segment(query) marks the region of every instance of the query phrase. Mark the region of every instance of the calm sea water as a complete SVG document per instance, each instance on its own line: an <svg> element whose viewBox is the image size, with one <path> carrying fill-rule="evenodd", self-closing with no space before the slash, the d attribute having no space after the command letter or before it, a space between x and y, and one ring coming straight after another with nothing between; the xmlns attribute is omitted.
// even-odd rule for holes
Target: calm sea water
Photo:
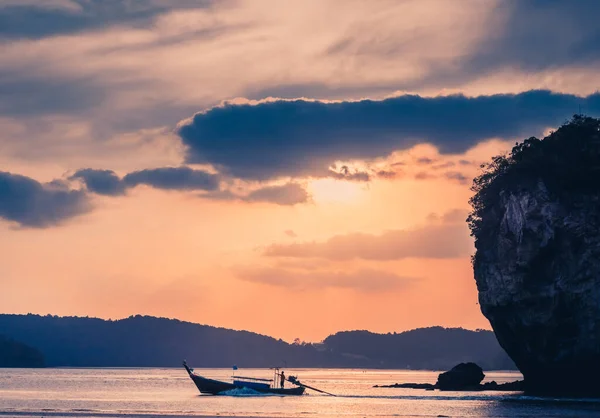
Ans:
<svg viewBox="0 0 600 418"><path fill-rule="evenodd" d="M224 396L200 395L184 369L103 369L0 369L0 416L35 417L165 417L216 416L271 417L440 417L556 417L560 416L583 417L600 416L600 399L571 400L546 399L527 397L519 394L495 392L446 392L385 388L373 388L374 385L408 382L434 383L438 372L383 370L325 370L308 369L286 370L286 374L298 375L301 382L340 395L332 397L313 392L299 397L287 397L268 395L251 395L240 393ZM216 379L228 379L233 371L223 369L196 369L197 373ZM506 382L522 378L517 372L490 372L485 379ZM271 377L270 370L245 369L242 374L258 377Z"/></svg>

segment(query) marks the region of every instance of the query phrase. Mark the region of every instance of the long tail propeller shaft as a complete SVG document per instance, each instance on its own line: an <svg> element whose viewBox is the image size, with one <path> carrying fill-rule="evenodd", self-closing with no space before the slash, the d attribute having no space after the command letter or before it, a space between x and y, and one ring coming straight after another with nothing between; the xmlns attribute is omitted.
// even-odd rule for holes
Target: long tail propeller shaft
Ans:
<svg viewBox="0 0 600 418"><path fill-rule="evenodd" d="M337 396L337 395L318 389L301 383L297 378L293 376L289 376L287 380L292 383L296 385L322 393L332 396Z"/></svg>

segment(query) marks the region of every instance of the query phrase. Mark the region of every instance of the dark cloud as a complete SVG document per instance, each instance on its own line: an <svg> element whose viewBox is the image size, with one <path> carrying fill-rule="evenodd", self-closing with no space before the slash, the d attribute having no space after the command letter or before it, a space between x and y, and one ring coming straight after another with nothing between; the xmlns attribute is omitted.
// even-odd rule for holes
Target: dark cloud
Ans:
<svg viewBox="0 0 600 418"><path fill-rule="evenodd" d="M100 81L90 77L76 77L68 79L46 74L32 74L31 69L19 68L10 70L0 68L0 114L15 116L35 115L49 113L53 114L60 113L79 113L84 109L96 107L106 99L106 92Z"/></svg>
<svg viewBox="0 0 600 418"><path fill-rule="evenodd" d="M472 179L472 177L467 176L464 174L460 172L456 171L445 172L444 177L447 179L452 180L464 185L469 184L471 183Z"/></svg>
<svg viewBox="0 0 600 418"><path fill-rule="evenodd" d="M427 172L421 171L422 172L417 172L414 177L414 179L419 180L429 180L437 178L437 176L433 174Z"/></svg>
<svg viewBox="0 0 600 418"><path fill-rule="evenodd" d="M96 75L67 75L48 70L46 61L35 65L6 62L7 68L0 69L0 114L20 117L48 115L90 116L89 112L104 104L118 91L148 91L156 88L156 80L149 80L142 77L130 77L127 69L116 69ZM58 35L64 35L97 30L104 30L112 26L131 28L150 26L159 15L174 10L210 7L213 2L206 0L66 0L60 4L42 0L18 4L16 0L4 6L0 0L0 41L6 38L9 42L22 38L35 39ZM173 125L184 115L197 110L181 104L176 104L168 99L155 98L151 103L147 103L143 112L127 112L116 115L104 115L101 122L96 117L91 120L94 137L106 137L117 132L124 132L148 128L148 121L152 120L151 126ZM118 50L153 47L215 37L225 32L230 32L235 27L215 26L195 30L189 29L185 34L167 35L142 45L127 45L118 42L108 45L98 45L96 53L110 54Z"/></svg>
<svg viewBox="0 0 600 418"><path fill-rule="evenodd" d="M376 172L377 177L387 179L392 179L396 178L401 175L401 172L397 171L387 170L380 170Z"/></svg>
<svg viewBox="0 0 600 418"><path fill-rule="evenodd" d="M425 180L444 179L456 182L462 185L469 185L471 182L473 177L456 170L454 171L449 171L442 173L434 173L422 171L418 172L414 175L414 180ZM430 167L435 170L438 170L454 166L454 163L448 162L450 163L441 164L438 166Z"/></svg>
<svg viewBox="0 0 600 418"><path fill-rule="evenodd" d="M471 73L497 69L498 67L507 66L520 68L532 71L563 66L590 64L600 60L600 26L597 21L600 14L600 2L593 0L509 0L500 2L493 14L497 26L501 27L500 32L494 30L489 32L489 37L480 44L475 54L468 59L464 66Z"/></svg>
<svg viewBox="0 0 600 418"><path fill-rule="evenodd" d="M259 268L255 269L242 269L237 271L237 277L242 280L250 282L282 287L297 290L320 290L326 288L350 289L365 292L376 292L402 289L411 284L415 279L408 277L403 277L389 272L370 269L365 269L352 272L313 270L306 271L290 270L278 268Z"/></svg>
<svg viewBox="0 0 600 418"><path fill-rule="evenodd" d="M394 87L393 91L419 89L423 86L445 88L464 84L474 79L494 74L503 69L520 69L528 73L570 67L581 68L596 64L600 61L600 26L597 22L597 17L600 13L600 3L596 0L503 0L495 3L489 19L485 24L487 31L483 33L471 51L450 67L444 61L432 61L423 76L411 81L401 82ZM396 36L365 36L366 31L357 31L334 42L327 50L327 55L350 57L367 62L374 57L389 59L401 57L411 45L404 38Z"/></svg>
<svg viewBox="0 0 600 418"><path fill-rule="evenodd" d="M446 223L438 225L431 225L416 229L408 230L396 230L388 231L380 235L357 233L335 236L324 242L314 242L294 244L279 244L270 246L265 250L265 255L273 257L322 258L333 260L365 259L370 260L397 260L407 258L437 258L442 259L463 257L471 254L473 246L466 223Z"/></svg>
<svg viewBox="0 0 600 418"><path fill-rule="evenodd" d="M166 167L142 170L128 173L122 179L114 172L110 170L84 169L79 170L69 178L73 180L78 179L84 183L88 191L101 195L116 196L125 194L127 189L142 185L164 190L191 191L204 191L198 197L215 200L238 200L248 202L263 202L281 205L292 205L309 202L310 197L305 188L300 184L291 182L281 185L263 186L244 195L237 194L228 190L220 189L221 176L201 170L197 170L183 166L181 167Z"/></svg>
<svg viewBox="0 0 600 418"><path fill-rule="evenodd" d="M6 172L0 172L0 217L6 220L14 222L25 227L43 228L59 224L68 219L87 212L92 208L84 191L78 190L70 190L59 181L46 184L42 184L31 178Z"/></svg>
<svg viewBox="0 0 600 418"><path fill-rule="evenodd" d="M443 163L437 164L431 167L432 169L436 170L453 167L457 164L451 161L448 161Z"/></svg>
<svg viewBox="0 0 600 418"><path fill-rule="evenodd" d="M293 205L307 202L309 198L308 192L306 190L302 185L295 183L289 183L284 185L270 186L263 187L253 191L243 199L250 202L267 202L282 205Z"/></svg>
<svg viewBox="0 0 600 418"><path fill-rule="evenodd" d="M540 134L545 128L563 123L576 112L580 104L591 114L600 114L600 93L585 98L546 91L530 91L526 93L471 97L459 95L428 98L415 95L406 95L379 101L340 102L330 103L303 100L264 102L257 105L244 105L227 104L198 114L180 125L178 133L187 149L186 157L187 163L211 163L222 171L239 178L262 180L284 176L302 176L323 175L335 160L347 161L376 158L424 142L437 146L442 153L462 153L483 139L496 137L511 138Z"/></svg>
<svg viewBox="0 0 600 418"><path fill-rule="evenodd" d="M25 38L36 39L51 36L104 29L110 26L123 25L129 27L146 27L159 15L174 9L209 7L212 2L205 0L141 0L133 1L111 0L72 0L62 6L51 4L46 0L39 0L38 3L0 5L0 38L11 39Z"/></svg>
<svg viewBox="0 0 600 418"><path fill-rule="evenodd" d="M355 170L350 169L349 167L345 165L341 166L338 171L338 167L334 165L333 167L328 170L326 177L343 180L351 181L366 182L370 181L371 177L369 173L365 171ZM316 172L315 174L320 177Z"/></svg>
<svg viewBox="0 0 600 418"><path fill-rule="evenodd" d="M132 172L121 178L114 172L110 170L84 169L78 170L70 179L81 179L85 184L88 190L98 194L115 196L124 194L128 188L132 188L144 184L158 189L169 190L192 191L197 190L214 191L219 188L220 176L201 170L195 170L188 167L161 167L163 168L148 169Z"/></svg>
<svg viewBox="0 0 600 418"><path fill-rule="evenodd" d="M126 189L138 186L141 184L164 190L206 190L210 191L219 189L220 176L216 174L212 174L202 170L195 170L188 167L163 167L137 171L134 171L121 178L113 171L109 170L98 170L90 168L78 170L70 179L82 179L88 190L95 193L104 195L115 196L125 194Z"/></svg>
<svg viewBox="0 0 600 418"><path fill-rule="evenodd" d="M96 194L113 196L125 194L126 187L123 181L111 170L97 170L88 168L79 170L73 175L69 179L82 179L88 190Z"/></svg>
<svg viewBox="0 0 600 418"><path fill-rule="evenodd" d="M165 190L205 190L210 191L219 189L220 175L212 174L202 170L195 170L188 167L166 167L162 168L149 169L133 172L128 174L123 178L123 182L129 187L134 187L142 184Z"/></svg>
<svg viewBox="0 0 600 418"><path fill-rule="evenodd" d="M286 235L293 238L297 237L297 234L292 230L288 230L284 231L285 234Z"/></svg>
<svg viewBox="0 0 600 418"><path fill-rule="evenodd" d="M199 197L216 200L226 200L252 202L258 202L269 203L286 206L292 206L298 204L305 203L310 200L310 196L304 187L297 183L286 183L288 184L266 186L256 189L244 195L234 193L228 190L219 190L203 194Z"/></svg>
<svg viewBox="0 0 600 418"><path fill-rule="evenodd" d="M421 157L416 160L417 164L424 165L429 165L435 162L436 162L436 160L428 157Z"/></svg>
<svg viewBox="0 0 600 418"><path fill-rule="evenodd" d="M274 263L274 267L282 269L289 269L309 271L321 270L331 268L332 264L329 260L321 259L313 259L309 260L305 259L299 259L283 258L278 260Z"/></svg>

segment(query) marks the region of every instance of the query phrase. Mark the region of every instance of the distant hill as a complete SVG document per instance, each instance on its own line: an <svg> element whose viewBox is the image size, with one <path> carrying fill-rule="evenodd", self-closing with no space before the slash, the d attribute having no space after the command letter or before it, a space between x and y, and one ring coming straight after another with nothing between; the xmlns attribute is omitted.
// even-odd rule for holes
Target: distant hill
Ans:
<svg viewBox="0 0 600 418"><path fill-rule="evenodd" d="M476 361L486 369L499 369L514 368L490 331L470 331L461 329L427 328L396 334L376 334L365 331L340 332L329 337L321 344L291 344L266 336L246 331L238 331L170 319L139 315L115 321L95 318L0 314L0 333L38 348L43 353L47 366L92 367L169 367L181 365L181 360L186 359L194 367L231 367L234 363L240 367L271 367L275 366L300 367L410 368L419 369L447 369L463 361Z"/></svg>
<svg viewBox="0 0 600 418"><path fill-rule="evenodd" d="M15 340L0 335L0 368L16 367L20 368L33 367L44 367L44 358L41 352L34 348Z"/></svg>
<svg viewBox="0 0 600 418"><path fill-rule="evenodd" d="M378 367L441 370L446 370L461 362L475 362L485 370L516 369L515 365L501 348L492 332L485 330L472 331L459 328L430 327L417 329L400 333L377 334L366 331L353 331L339 332L326 338L323 344L334 352L371 359Z"/></svg>
<svg viewBox="0 0 600 418"><path fill-rule="evenodd" d="M281 340L245 331L236 331L169 319L144 316L135 316L115 321L92 318L27 315L0 315L0 332L37 347L43 352L48 366L97 367L164 367L179 366L184 358L194 367L231 367L234 363L241 367L269 367L282 364L284 360L290 365L319 367L335 363L335 355L325 352L319 352L314 346L291 345Z"/></svg>

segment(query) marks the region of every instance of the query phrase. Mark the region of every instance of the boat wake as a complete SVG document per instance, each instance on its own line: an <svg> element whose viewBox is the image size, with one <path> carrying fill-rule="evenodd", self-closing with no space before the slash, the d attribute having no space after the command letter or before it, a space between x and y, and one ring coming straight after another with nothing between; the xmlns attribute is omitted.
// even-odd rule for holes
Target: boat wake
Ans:
<svg viewBox="0 0 600 418"><path fill-rule="evenodd" d="M280 396L276 394L266 393L259 392L247 387L239 388L224 391L217 394L220 396L225 396L242 397L259 396L263 397L264 396Z"/></svg>

